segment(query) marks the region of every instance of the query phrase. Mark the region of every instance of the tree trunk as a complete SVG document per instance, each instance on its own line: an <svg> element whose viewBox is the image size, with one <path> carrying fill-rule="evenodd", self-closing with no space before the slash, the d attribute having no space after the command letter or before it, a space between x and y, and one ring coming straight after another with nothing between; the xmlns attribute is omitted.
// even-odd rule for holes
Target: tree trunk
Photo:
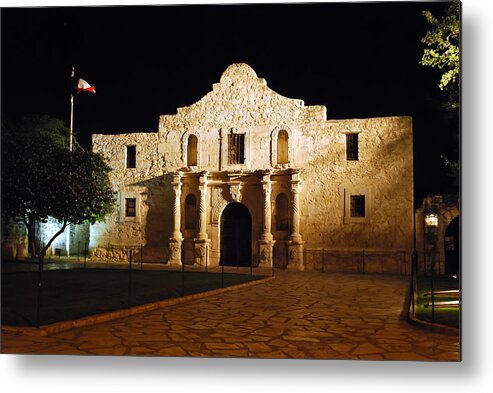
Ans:
<svg viewBox="0 0 493 393"><path fill-rule="evenodd" d="M37 255L36 249L35 232L35 221L33 220L31 221L30 221L26 224L28 233L28 248L29 254L31 258L35 258Z"/></svg>

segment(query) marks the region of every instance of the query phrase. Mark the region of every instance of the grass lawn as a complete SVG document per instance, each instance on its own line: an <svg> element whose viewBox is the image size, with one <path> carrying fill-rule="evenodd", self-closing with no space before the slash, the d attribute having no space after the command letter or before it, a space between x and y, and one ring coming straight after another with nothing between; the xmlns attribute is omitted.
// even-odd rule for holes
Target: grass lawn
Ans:
<svg viewBox="0 0 493 393"><path fill-rule="evenodd" d="M430 276L418 276L417 286L418 288L418 300L415 311L416 313L416 317L425 321L431 322L432 318L432 310L431 306L425 307L426 304L431 303L431 297L428 293L431 289ZM435 308L435 323L443 324L454 327L459 327L460 319L460 308L448 307L450 308ZM459 279L455 279L447 276L441 276L437 277L434 277L434 291L452 290L459 289ZM441 295L435 294L435 302L459 300L459 298L450 294L445 294Z"/></svg>
<svg viewBox="0 0 493 393"><path fill-rule="evenodd" d="M76 319L86 316L112 311L128 307L129 303L128 291L129 285L129 270L111 269L72 269L44 271L41 304L41 325L67 320ZM21 272L17 273L2 273L1 304L2 325L25 326L34 326L36 322L37 288L37 272ZM131 282L131 307L169 298L180 297L182 293L182 273L178 271L147 271L133 270ZM185 295L221 288L222 282L221 273L186 272L184 277L185 285ZM250 274L224 273L224 287L250 281ZM254 280L262 277L253 276Z"/></svg>

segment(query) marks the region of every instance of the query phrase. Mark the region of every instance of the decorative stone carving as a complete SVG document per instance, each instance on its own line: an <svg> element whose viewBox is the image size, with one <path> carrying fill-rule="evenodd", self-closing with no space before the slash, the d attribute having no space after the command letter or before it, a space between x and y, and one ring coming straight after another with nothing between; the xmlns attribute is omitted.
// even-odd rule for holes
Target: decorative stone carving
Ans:
<svg viewBox="0 0 493 393"><path fill-rule="evenodd" d="M271 206L271 192L272 188L271 175L271 170L266 170L263 174L262 182L263 190L263 225L262 240L267 241L272 241L273 237L271 231L271 213L272 215Z"/></svg>
<svg viewBox="0 0 493 393"><path fill-rule="evenodd" d="M209 260L209 249L210 241L208 240L198 239L194 239L194 265L202 267L210 264L208 262Z"/></svg>
<svg viewBox="0 0 493 393"><path fill-rule="evenodd" d="M241 183L239 182L235 183L230 183L230 188L229 186L231 196L233 200L237 202L241 202L242 197L241 192Z"/></svg>
<svg viewBox="0 0 493 393"><path fill-rule="evenodd" d="M289 249L288 253L289 257L287 268L290 270L304 270L303 259L303 246L304 242L289 242Z"/></svg>
<svg viewBox="0 0 493 393"><path fill-rule="evenodd" d="M300 187L301 183L299 170L291 170L291 189L293 198L292 209L292 232L290 236L290 240L294 242L301 242L302 240L300 232Z"/></svg>
<svg viewBox="0 0 493 393"><path fill-rule="evenodd" d="M201 174L199 181L200 200L199 207L199 229L198 238L203 240L207 239L206 224L207 226L207 206L206 201L207 187L208 179L207 181L208 172L204 170Z"/></svg>
<svg viewBox="0 0 493 393"><path fill-rule="evenodd" d="M182 246L182 240L179 240L171 238L169 241L169 247L170 255L169 264L173 266L181 266L182 264Z"/></svg>
<svg viewBox="0 0 493 393"><path fill-rule="evenodd" d="M183 173L179 171L173 175L173 180L172 184L174 192L173 221L173 231L172 236L169 240L170 261L169 261L170 265L182 265L181 245L183 239L181 231L181 192L182 184L181 180Z"/></svg>
<svg viewBox="0 0 493 393"><path fill-rule="evenodd" d="M275 241L266 241L260 240L259 243L259 254L260 258L259 265L261 267L272 267L273 263L273 248Z"/></svg>
<svg viewBox="0 0 493 393"><path fill-rule="evenodd" d="M227 201L224 198L222 194L222 188L212 188L212 213L211 220L213 224L217 224L221 213L227 205Z"/></svg>
<svg viewBox="0 0 493 393"><path fill-rule="evenodd" d="M173 182L172 184L175 196L173 210L173 218L174 216L173 226L174 230L173 231L172 238L176 240L181 240L182 236L180 226L181 228L181 195L182 191L181 189L182 184L181 180L183 173L179 171L173 175Z"/></svg>

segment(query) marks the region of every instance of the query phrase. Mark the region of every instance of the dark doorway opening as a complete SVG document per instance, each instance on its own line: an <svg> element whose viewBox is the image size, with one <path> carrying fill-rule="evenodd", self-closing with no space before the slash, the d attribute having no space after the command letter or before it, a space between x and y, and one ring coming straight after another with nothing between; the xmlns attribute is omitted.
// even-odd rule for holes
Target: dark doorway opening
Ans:
<svg viewBox="0 0 493 393"><path fill-rule="evenodd" d="M460 226L459 217L455 217L450 223L447 228L445 232L445 273L449 275L459 274L460 257Z"/></svg>
<svg viewBox="0 0 493 393"><path fill-rule="evenodd" d="M220 265L229 266L250 266L252 259L252 249L251 245L252 239L252 221L250 213L247 207L240 203L230 203L224 210L221 217L221 244Z"/></svg>

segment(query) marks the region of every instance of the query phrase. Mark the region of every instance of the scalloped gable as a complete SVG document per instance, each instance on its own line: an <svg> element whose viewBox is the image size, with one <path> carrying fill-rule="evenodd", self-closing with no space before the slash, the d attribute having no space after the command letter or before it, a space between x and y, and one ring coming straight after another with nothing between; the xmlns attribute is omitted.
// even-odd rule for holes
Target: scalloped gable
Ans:
<svg viewBox="0 0 493 393"><path fill-rule="evenodd" d="M268 87L265 79L259 77L251 67L243 63L237 63L229 66L222 75L219 83L215 83L211 92L195 103L187 107L177 108L177 115L160 115L159 131L165 131L185 127L231 127L254 126L284 123L299 124L312 120L319 121L326 120L326 106L305 106L303 100L287 98L277 93Z"/></svg>

